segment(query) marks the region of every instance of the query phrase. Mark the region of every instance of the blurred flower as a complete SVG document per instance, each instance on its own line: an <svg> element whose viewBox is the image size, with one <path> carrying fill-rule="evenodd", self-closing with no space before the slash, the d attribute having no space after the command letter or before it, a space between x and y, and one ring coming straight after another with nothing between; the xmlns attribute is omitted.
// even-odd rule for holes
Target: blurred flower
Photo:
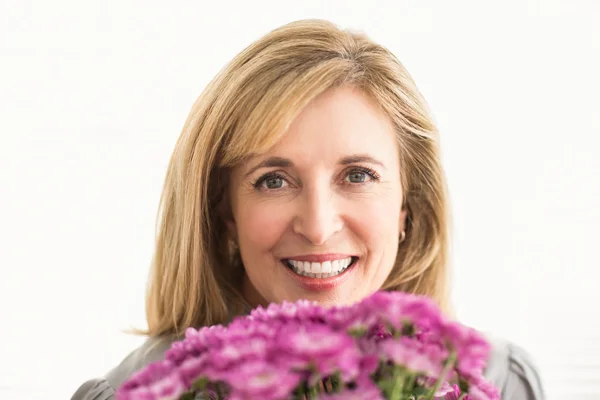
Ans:
<svg viewBox="0 0 600 400"><path fill-rule="evenodd" d="M483 378L482 373L491 347L478 332L456 322L446 320L432 301L426 298L399 292L379 292L352 306L323 307L316 303L307 301L288 302L255 308L249 315L236 318L226 327L220 325L198 329L187 329L184 340L174 343L166 353L164 360L154 363L134 375L117 390L117 400L157 400L178 399L185 394L203 393L204 398L243 400L259 398L277 400L319 393L320 399L408 399L426 395L431 399L458 400L462 394L458 382L465 382L469 389L462 399L469 400L499 399L499 391Z"/></svg>

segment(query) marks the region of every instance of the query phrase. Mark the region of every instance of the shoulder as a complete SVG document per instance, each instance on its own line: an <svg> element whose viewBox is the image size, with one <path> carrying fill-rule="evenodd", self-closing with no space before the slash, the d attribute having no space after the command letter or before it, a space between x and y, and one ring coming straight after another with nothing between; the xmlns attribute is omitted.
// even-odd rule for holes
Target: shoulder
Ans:
<svg viewBox="0 0 600 400"><path fill-rule="evenodd" d="M148 339L139 347L133 351L103 377L89 380L82 384L73 395L71 400L112 400L115 396L116 389L133 374L153 362L163 359L165 353L176 339L172 337L154 337Z"/></svg>
<svg viewBox="0 0 600 400"><path fill-rule="evenodd" d="M494 383L501 390L501 399L522 400L542 400L545 398L539 373L532 358L524 349L509 341L494 337L488 336L492 349L488 363L484 373L487 379Z"/></svg>

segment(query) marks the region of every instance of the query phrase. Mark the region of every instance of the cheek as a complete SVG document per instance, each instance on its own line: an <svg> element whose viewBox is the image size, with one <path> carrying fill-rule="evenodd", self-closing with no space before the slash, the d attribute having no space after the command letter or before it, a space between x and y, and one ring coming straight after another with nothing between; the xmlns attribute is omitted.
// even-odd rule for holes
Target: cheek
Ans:
<svg viewBox="0 0 600 400"><path fill-rule="evenodd" d="M352 229L366 248L367 254L366 262L359 276L363 283L363 288L370 291L377 290L382 286L394 267L398 250L400 202L383 202L379 201L374 204L363 207L363 211L357 214L353 221L355 225Z"/></svg>
<svg viewBox="0 0 600 400"><path fill-rule="evenodd" d="M267 251L276 245L288 226L288 219L284 210L272 204L260 203L251 203L247 202L239 207L236 218L237 232L241 247L246 244L247 250L255 254Z"/></svg>
<svg viewBox="0 0 600 400"><path fill-rule="evenodd" d="M370 251L381 251L383 248L396 243L399 235L400 202L396 199L390 199L381 198L363 203L360 208L352 213L350 219L352 226L352 230L358 233L363 241L368 245Z"/></svg>

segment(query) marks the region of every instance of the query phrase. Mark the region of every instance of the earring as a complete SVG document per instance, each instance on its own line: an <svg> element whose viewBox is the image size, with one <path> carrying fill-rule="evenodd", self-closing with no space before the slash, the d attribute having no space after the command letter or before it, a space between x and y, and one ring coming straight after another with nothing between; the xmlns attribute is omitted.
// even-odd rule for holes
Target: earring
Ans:
<svg viewBox="0 0 600 400"><path fill-rule="evenodd" d="M399 243L401 243L405 240L406 236L406 232L404 231L402 231L399 241Z"/></svg>

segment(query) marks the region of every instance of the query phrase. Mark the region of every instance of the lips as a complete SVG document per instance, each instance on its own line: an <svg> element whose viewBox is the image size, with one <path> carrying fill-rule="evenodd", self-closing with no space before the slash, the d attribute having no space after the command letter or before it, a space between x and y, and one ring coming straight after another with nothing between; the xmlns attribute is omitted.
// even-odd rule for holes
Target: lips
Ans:
<svg viewBox="0 0 600 400"><path fill-rule="evenodd" d="M301 261L293 259L286 259L285 264L297 273L304 276L311 276L317 278L322 278L336 275L342 272L351 265L353 261L353 257L347 257L340 259L336 259L331 261L317 262Z"/></svg>
<svg viewBox="0 0 600 400"><path fill-rule="evenodd" d="M345 276L348 271L358 262L358 257L354 256L326 254L328 255L313 255L289 258L281 260L283 264L286 268L301 285L312 290L335 287L340 280L338 278Z"/></svg>
<svg viewBox="0 0 600 400"><path fill-rule="evenodd" d="M282 264L289 275L295 282L305 290L315 292L319 292L330 291L343 284L355 271L355 267L359 262L359 258L354 256L350 257L346 257L331 261L315 262L299 261L295 258L281 260ZM330 267L333 272L306 272L305 268L311 271L320 271L326 270Z"/></svg>
<svg viewBox="0 0 600 400"><path fill-rule="evenodd" d="M317 262L321 263L327 261L331 262L337 260L341 260L346 258L353 257L351 254L339 253L330 253L328 254L313 254L296 256L285 258L287 260L292 260L306 262Z"/></svg>

